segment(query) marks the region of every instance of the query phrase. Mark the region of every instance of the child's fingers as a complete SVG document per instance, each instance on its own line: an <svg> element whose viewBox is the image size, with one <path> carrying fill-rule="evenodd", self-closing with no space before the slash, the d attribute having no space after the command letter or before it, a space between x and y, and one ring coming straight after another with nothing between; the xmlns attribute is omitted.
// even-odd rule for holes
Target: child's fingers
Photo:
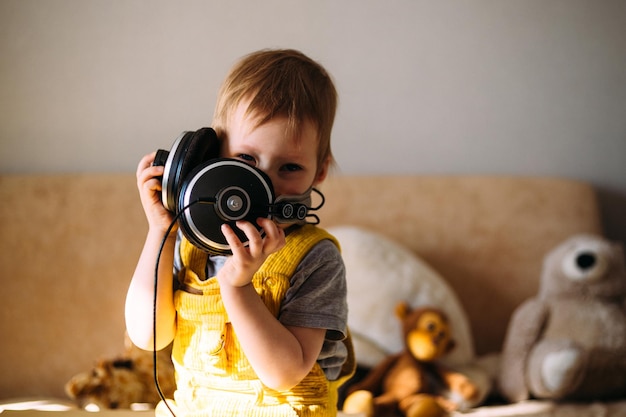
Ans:
<svg viewBox="0 0 626 417"><path fill-rule="evenodd" d="M221 231L225 238L233 253L242 248L243 248L243 245L238 237L233 230L228 224L225 223L221 225Z"/></svg>
<svg viewBox="0 0 626 417"><path fill-rule="evenodd" d="M283 247L285 243L285 237L284 230L278 226L275 222L269 219L265 218L260 218L256 221L263 229L266 236L264 241L265 245L264 249L268 254L273 252Z"/></svg>
<svg viewBox="0 0 626 417"><path fill-rule="evenodd" d="M142 158L138 164L136 174L137 177L140 177L140 174L147 168L151 166L154 161L155 155L156 157L156 152L153 152L146 155Z"/></svg>
<svg viewBox="0 0 626 417"><path fill-rule="evenodd" d="M221 229L230 247L232 253L241 257L245 257L249 256L250 260L255 259L262 261L266 257L284 246L285 242L285 238L284 231L269 219L262 218L257 220L265 233L265 237L260 233L256 226L249 222L245 221L237 221L236 227L243 231L247 239L247 246L243 244L232 228L226 224L222 225Z"/></svg>
<svg viewBox="0 0 626 417"><path fill-rule="evenodd" d="M152 163L154 160L155 154L154 152L145 156L144 156L138 165L136 174L138 189L145 189L149 191L160 191L162 187L159 177L163 177L164 170L164 166L153 166Z"/></svg>
<svg viewBox="0 0 626 417"><path fill-rule="evenodd" d="M144 183L153 180L161 185L161 181L159 177L163 176L164 170L164 166L148 166L142 171L137 174L137 179L139 183Z"/></svg>
<svg viewBox="0 0 626 417"><path fill-rule="evenodd" d="M263 254L263 244L264 240L260 233L257 229L252 223L245 221L239 221L235 224L239 229L243 231L246 236L248 240L248 249L250 253L253 257L257 257Z"/></svg>

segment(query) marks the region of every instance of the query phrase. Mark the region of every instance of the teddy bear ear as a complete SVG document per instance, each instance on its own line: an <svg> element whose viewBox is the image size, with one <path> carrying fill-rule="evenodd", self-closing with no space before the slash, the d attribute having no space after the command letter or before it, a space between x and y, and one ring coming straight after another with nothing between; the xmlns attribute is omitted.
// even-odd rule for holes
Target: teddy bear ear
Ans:
<svg viewBox="0 0 626 417"><path fill-rule="evenodd" d="M91 372L94 377L98 376L101 377L110 374L111 372L112 367L110 361L105 359L99 359Z"/></svg>
<svg viewBox="0 0 626 417"><path fill-rule="evenodd" d="M407 317L408 314L410 313L411 309L407 303L405 302L401 302L399 303L398 303L395 309L395 313L397 317L401 320L402 320Z"/></svg>

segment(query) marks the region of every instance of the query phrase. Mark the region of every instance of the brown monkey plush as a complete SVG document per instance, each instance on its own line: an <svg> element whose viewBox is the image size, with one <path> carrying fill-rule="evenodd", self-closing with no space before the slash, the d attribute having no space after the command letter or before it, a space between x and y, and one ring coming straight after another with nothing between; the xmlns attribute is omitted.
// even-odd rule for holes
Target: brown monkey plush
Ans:
<svg viewBox="0 0 626 417"><path fill-rule="evenodd" d="M435 362L452 350L455 344L451 336L450 325L446 316L441 310L429 307L412 309L404 302L396 307L396 314L402 322L405 348L402 352L389 357L371 370L364 380L351 387L350 392L344 403L343 411L347 413L364 413L369 417L389 416L420 417L442 416L449 412L460 408L463 402L470 401L479 394L478 387L464 375Z"/></svg>

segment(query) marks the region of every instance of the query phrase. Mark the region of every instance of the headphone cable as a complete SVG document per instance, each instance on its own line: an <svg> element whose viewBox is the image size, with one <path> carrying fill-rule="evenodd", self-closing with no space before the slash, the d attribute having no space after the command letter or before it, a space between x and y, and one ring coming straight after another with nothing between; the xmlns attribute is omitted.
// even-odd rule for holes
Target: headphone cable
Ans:
<svg viewBox="0 0 626 417"><path fill-rule="evenodd" d="M215 198L205 198L193 201L176 213L172 221L166 231L160 245L155 263L154 280L153 316L153 372L155 387L159 396L173 417L176 417L162 391L158 378L157 351L156 346L157 348L157 305L158 283L159 269L160 259L167 239L179 218L182 214L193 205L197 203L215 204Z"/></svg>

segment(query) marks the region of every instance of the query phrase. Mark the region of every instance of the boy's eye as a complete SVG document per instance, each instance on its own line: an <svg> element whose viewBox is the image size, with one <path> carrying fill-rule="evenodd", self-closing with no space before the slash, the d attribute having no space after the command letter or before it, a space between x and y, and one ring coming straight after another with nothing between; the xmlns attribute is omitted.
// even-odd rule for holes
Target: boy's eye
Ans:
<svg viewBox="0 0 626 417"><path fill-rule="evenodd" d="M239 153L238 158L252 165L253 164L255 163L255 160L253 156L246 154L240 154Z"/></svg>
<svg viewBox="0 0 626 417"><path fill-rule="evenodd" d="M284 166L283 164L282 170L285 171L293 172L298 171L302 169L301 166L300 166L296 164L285 164Z"/></svg>

